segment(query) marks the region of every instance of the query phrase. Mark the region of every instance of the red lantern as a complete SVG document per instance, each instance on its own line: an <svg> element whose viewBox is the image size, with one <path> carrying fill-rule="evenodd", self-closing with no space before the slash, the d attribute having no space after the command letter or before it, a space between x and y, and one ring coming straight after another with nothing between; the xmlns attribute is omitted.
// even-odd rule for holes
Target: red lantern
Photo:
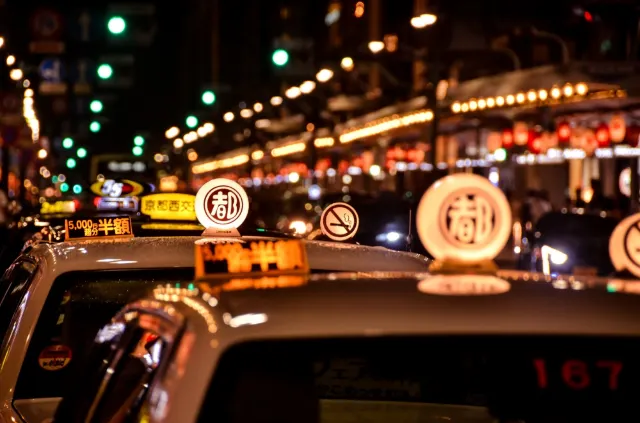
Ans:
<svg viewBox="0 0 640 423"><path fill-rule="evenodd" d="M606 147L608 147L610 143L610 135L608 126L606 124L602 124L596 129L595 133L595 137L599 147L601 148Z"/></svg>
<svg viewBox="0 0 640 423"><path fill-rule="evenodd" d="M569 141L571 137L571 128L568 122L561 122L557 127L557 131L556 129L558 141L562 143L565 143Z"/></svg>
<svg viewBox="0 0 640 423"><path fill-rule="evenodd" d="M542 151L543 143L540 134L533 130L529 130L528 143L527 142L529 152L533 154L538 154Z"/></svg>
<svg viewBox="0 0 640 423"><path fill-rule="evenodd" d="M502 146L505 148L509 148L513 147L514 143L514 139L513 130L509 129L504 129L502 135Z"/></svg>
<svg viewBox="0 0 640 423"><path fill-rule="evenodd" d="M530 137L530 133L529 128L527 124L523 122L516 122L514 125L513 136L514 134L514 143L519 146L523 146L528 145Z"/></svg>
<svg viewBox="0 0 640 423"><path fill-rule="evenodd" d="M620 143L625 139L626 131L626 122L623 116L619 114L615 114L611 119L609 124L610 140L615 143Z"/></svg>

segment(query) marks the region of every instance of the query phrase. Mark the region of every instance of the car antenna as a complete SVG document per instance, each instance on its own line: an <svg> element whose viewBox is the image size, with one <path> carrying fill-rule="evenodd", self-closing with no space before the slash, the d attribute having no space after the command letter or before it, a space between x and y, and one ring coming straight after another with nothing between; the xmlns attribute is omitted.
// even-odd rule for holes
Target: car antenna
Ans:
<svg viewBox="0 0 640 423"><path fill-rule="evenodd" d="M409 219L408 232L406 240L407 244L407 248L408 252L412 252L412 210L410 207L409 212Z"/></svg>

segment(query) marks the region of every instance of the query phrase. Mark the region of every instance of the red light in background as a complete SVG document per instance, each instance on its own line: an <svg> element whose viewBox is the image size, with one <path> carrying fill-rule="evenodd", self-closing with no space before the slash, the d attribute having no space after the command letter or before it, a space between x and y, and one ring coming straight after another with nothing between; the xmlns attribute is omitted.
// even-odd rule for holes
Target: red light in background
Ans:
<svg viewBox="0 0 640 423"><path fill-rule="evenodd" d="M101 200L101 197L95 197L93 202L95 207L99 207L98 206Z"/></svg>
<svg viewBox="0 0 640 423"><path fill-rule="evenodd" d="M588 22L593 22L593 17L591 13L587 11L585 11L584 14L584 19Z"/></svg>

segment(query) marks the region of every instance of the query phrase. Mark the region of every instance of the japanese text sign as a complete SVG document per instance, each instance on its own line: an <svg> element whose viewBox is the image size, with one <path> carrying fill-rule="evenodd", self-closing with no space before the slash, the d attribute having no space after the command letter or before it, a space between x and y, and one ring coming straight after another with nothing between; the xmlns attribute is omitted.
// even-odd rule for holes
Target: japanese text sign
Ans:
<svg viewBox="0 0 640 423"><path fill-rule="evenodd" d="M108 238L133 237L132 223L130 217L95 217L97 218L65 219L65 240L83 239Z"/></svg>
<svg viewBox="0 0 640 423"><path fill-rule="evenodd" d="M141 213L149 216L155 220L169 220L192 221L196 221L195 204L195 196L187 194L154 194L146 196L142 198Z"/></svg>
<svg viewBox="0 0 640 423"><path fill-rule="evenodd" d="M196 262L195 267L196 279L215 277L224 277L229 274L250 276L254 274L258 275L271 274L275 275L292 274L306 274L309 270L305 246L300 240L282 240L278 241L258 241L246 243L242 242L207 242L196 244Z"/></svg>

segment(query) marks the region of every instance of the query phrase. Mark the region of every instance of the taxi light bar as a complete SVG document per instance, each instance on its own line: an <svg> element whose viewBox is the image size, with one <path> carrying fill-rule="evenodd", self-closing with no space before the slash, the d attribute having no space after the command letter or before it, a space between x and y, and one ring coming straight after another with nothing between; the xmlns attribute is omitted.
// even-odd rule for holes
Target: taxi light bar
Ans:
<svg viewBox="0 0 640 423"><path fill-rule="evenodd" d="M130 217L94 217L90 218L65 219L65 241L73 240L92 239L115 238L126 238L133 237L132 222Z"/></svg>
<svg viewBox="0 0 640 423"><path fill-rule="evenodd" d="M220 278L228 278L230 273L235 277L269 276L284 275L303 275L308 274L309 268L305 245L299 240L261 241L246 243L242 243L232 240L221 242L203 240L196 244L196 252L195 275L197 280L202 280Z"/></svg>

